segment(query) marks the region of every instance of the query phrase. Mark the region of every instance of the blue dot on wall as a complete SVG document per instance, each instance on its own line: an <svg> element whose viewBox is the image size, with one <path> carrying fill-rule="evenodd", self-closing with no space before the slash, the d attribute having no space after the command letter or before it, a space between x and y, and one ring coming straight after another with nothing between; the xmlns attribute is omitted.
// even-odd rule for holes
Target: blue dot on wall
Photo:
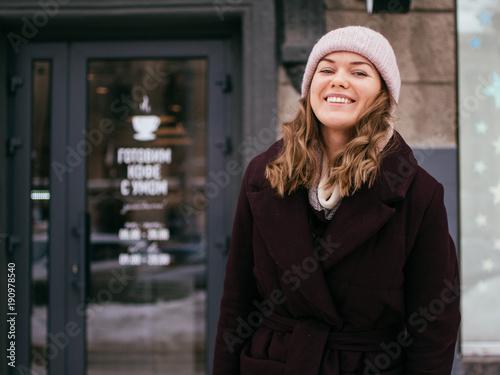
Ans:
<svg viewBox="0 0 500 375"><path fill-rule="evenodd" d="M482 25L492 25L492 17L494 13L484 10L482 12L477 15L477 17Z"/></svg>
<svg viewBox="0 0 500 375"><path fill-rule="evenodd" d="M469 42L472 49L480 49L481 47L482 40L476 37L473 38L469 41L471 42Z"/></svg>

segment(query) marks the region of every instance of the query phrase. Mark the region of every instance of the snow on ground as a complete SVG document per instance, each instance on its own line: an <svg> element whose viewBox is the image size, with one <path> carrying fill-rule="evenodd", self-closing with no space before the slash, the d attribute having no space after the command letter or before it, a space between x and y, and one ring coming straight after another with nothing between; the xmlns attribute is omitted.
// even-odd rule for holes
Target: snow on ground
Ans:
<svg viewBox="0 0 500 375"><path fill-rule="evenodd" d="M205 374L205 347L206 291L195 291L185 299L139 304L108 303L89 305L87 331L89 375L136 374L167 374L171 375L198 374ZM46 324L47 316L45 307L35 306L32 316L32 341L34 346L44 347L47 339Z"/></svg>
<svg viewBox="0 0 500 375"><path fill-rule="evenodd" d="M103 303L88 306L88 318L87 331L88 347L90 351L115 349L120 351L125 349L141 351L158 350L185 350L190 348L195 344L203 344L205 334L205 311L206 291L198 291L181 300L142 304ZM46 341L46 327L47 311L45 307L35 306L32 316L32 340L34 345L43 346Z"/></svg>

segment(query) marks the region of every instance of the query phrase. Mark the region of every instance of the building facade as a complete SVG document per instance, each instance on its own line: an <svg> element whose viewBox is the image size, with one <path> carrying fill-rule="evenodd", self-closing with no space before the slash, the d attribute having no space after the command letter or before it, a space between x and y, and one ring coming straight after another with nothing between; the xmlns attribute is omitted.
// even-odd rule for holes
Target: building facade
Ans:
<svg viewBox="0 0 500 375"><path fill-rule="evenodd" d="M0 315L6 317L0 347L7 356L0 371L7 374L209 374L228 243L239 185L246 163L280 137L280 124L296 114L301 76L311 47L325 31L352 24L368 26L383 33L395 48L403 83L396 128L414 149L419 163L444 184L451 232L457 244L461 242L459 163L460 98L457 89L461 81L456 2L449 0L412 0L408 13L397 13L398 3L385 3L391 11L369 15L366 2L355 0L159 0L139 1L26 0L0 2L0 143L6 146L0 157L0 265L8 277L0 281ZM459 347L454 374L487 373L498 370L497 357ZM471 341L488 342L486 352L494 347L495 337L485 339L469 336Z"/></svg>

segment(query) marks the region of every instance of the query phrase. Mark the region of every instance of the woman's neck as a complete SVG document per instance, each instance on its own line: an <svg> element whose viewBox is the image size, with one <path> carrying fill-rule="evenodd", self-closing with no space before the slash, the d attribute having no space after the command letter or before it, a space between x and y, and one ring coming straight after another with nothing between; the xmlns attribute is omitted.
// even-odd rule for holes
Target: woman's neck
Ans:
<svg viewBox="0 0 500 375"><path fill-rule="evenodd" d="M330 129L325 129L323 126L322 134L328 158L332 158L343 146L345 146L352 136L350 132L340 131L334 131Z"/></svg>

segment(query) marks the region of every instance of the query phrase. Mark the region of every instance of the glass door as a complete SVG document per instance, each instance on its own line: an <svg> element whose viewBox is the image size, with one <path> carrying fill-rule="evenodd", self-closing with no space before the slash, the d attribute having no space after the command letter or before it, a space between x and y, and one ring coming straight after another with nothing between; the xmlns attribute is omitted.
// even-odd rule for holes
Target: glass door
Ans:
<svg viewBox="0 0 500 375"><path fill-rule="evenodd" d="M207 255L206 210L202 209L193 220L186 221L178 207L191 203L196 192L204 189L207 166L206 149L206 111L207 58L165 59L92 60L87 63L87 137L93 146L87 157L87 211L90 215L90 242L87 314L87 352L88 374L206 374L206 287Z"/></svg>
<svg viewBox="0 0 500 375"><path fill-rule="evenodd" d="M21 74L29 78L30 84L23 86L15 105L22 118L22 106L31 103L23 118L30 124L21 138L29 139L29 157L18 151L24 165L30 165L29 215L19 216L18 224L29 223L31 243L23 244L14 259L30 265L19 273L27 275L26 326L21 334L27 338L19 350L24 373L43 374L208 374L224 268L224 249L220 248L229 231L225 217L227 203L221 186L218 194L205 194L208 178L224 168L227 156L220 147L220 141L227 138L224 112L226 95L218 84L224 79L224 43L218 41L54 44L26 46L26 53L20 57ZM26 200L20 190L14 200Z"/></svg>

